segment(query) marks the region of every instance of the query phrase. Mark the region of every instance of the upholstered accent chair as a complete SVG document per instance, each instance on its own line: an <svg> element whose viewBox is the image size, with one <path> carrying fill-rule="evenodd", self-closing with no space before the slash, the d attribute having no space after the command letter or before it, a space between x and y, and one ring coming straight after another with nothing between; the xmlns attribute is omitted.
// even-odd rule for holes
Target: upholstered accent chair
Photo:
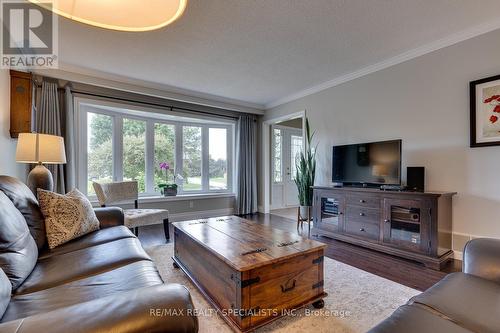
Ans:
<svg viewBox="0 0 500 333"><path fill-rule="evenodd" d="M138 185L137 181L123 181L121 182L117 182L103 183L93 182L93 186L97 196L100 206L105 207L111 205L118 205L134 203L134 209L124 209L125 222L124 223L126 227L133 229L136 236L138 236L138 227L149 225L163 223L165 237L167 241L170 239L169 230L169 217L168 210L162 209L139 209L138 204Z"/></svg>

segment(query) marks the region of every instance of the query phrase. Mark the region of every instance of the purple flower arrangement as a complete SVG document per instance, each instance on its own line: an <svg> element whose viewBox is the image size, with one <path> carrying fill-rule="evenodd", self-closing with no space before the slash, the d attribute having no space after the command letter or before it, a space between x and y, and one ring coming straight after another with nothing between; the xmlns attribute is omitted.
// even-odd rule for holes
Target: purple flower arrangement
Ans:
<svg viewBox="0 0 500 333"><path fill-rule="evenodd" d="M160 162L159 165L160 170L165 170L165 184L159 184L158 186L161 190L165 196L175 196L177 193L177 184L175 184L175 175L174 178L174 183L169 185L168 180L168 173L170 169L170 166L168 162Z"/></svg>

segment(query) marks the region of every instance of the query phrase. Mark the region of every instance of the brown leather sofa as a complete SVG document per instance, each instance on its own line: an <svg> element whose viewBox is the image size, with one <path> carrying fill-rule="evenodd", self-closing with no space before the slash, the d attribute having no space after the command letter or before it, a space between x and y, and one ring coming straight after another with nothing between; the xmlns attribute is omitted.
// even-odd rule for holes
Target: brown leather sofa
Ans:
<svg viewBox="0 0 500 333"><path fill-rule="evenodd" d="M464 253L463 272L449 274L443 279L423 293L411 299L407 304L400 307L388 318L368 332L373 333L418 333L422 332L461 333L471 332L480 333L500 333L500 240L483 238L469 241L465 246Z"/></svg>
<svg viewBox="0 0 500 333"><path fill-rule="evenodd" d="M164 284L153 262L143 249L139 241L123 224L123 212L118 208L108 208L96 209L96 214L100 222L100 230L84 236L51 250L47 250L43 218L34 195L23 183L12 177L0 176L0 332L6 333L43 332L112 332L116 333L151 332L198 332L198 324L190 294L184 286L177 284Z"/></svg>

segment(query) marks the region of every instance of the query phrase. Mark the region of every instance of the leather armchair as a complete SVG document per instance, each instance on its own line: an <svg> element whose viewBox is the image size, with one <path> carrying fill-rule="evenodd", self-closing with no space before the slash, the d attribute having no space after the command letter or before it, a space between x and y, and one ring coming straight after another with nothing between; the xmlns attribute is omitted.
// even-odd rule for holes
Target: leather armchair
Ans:
<svg viewBox="0 0 500 333"><path fill-rule="evenodd" d="M500 240L497 239L481 238L470 240L465 246L463 256L463 272L469 274L473 275L495 282L500 283Z"/></svg>
<svg viewBox="0 0 500 333"><path fill-rule="evenodd" d="M469 241L464 248L464 258L462 272L451 273L426 291L410 299L408 303L398 308L391 316L369 331L369 333L411 333L416 332L469 333L477 332L488 333L500 333L500 321L498 317L498 301L500 297L500 239L479 238Z"/></svg>

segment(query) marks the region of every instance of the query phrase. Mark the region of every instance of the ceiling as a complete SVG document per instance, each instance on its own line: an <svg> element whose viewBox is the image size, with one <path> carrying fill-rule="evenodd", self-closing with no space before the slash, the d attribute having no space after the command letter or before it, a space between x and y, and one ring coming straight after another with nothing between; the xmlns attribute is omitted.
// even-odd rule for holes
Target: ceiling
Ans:
<svg viewBox="0 0 500 333"><path fill-rule="evenodd" d="M320 85L340 79L417 48L425 49L426 45L459 34L470 37L467 31L479 33L500 27L500 1L496 0L190 0L183 16L171 25L156 31L136 33L105 30L70 21L64 18L59 19L59 62L66 66L116 75L192 92L207 94L214 99L225 98L263 108L272 106L291 99Z"/></svg>

